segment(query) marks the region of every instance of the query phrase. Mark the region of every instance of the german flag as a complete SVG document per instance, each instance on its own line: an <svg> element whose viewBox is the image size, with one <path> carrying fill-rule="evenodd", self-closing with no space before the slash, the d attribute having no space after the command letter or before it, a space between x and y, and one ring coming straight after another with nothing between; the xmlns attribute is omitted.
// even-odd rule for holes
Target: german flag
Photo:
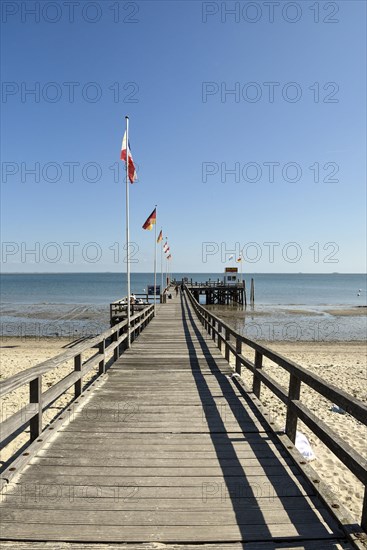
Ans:
<svg viewBox="0 0 367 550"><path fill-rule="evenodd" d="M157 239L157 243L160 243L162 240L163 238L162 229L159 234Z"/></svg>
<svg viewBox="0 0 367 550"><path fill-rule="evenodd" d="M154 225L156 224L156 207L145 222L142 227L145 230L152 230Z"/></svg>

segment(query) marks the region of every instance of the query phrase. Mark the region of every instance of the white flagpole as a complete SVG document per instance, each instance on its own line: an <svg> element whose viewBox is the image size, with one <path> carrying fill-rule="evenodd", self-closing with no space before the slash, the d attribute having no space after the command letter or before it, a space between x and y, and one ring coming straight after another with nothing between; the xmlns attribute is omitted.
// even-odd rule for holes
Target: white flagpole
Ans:
<svg viewBox="0 0 367 550"><path fill-rule="evenodd" d="M130 297L131 293L130 284L130 272L129 249L129 242L130 238L129 225L129 137L128 139L129 131L129 117L125 115L126 123L126 262L127 284L127 346L129 349L131 345L130 334Z"/></svg>
<svg viewBox="0 0 367 550"><path fill-rule="evenodd" d="M156 312L156 287L157 263L157 223L155 223L155 229L154 248L154 315ZM157 205L156 204L155 207L155 211L157 207ZM156 213L156 218L157 216L157 211Z"/></svg>
<svg viewBox="0 0 367 550"><path fill-rule="evenodd" d="M164 286L166 289L167 283L167 266L168 262L167 260L167 256L165 256L166 262L165 269L166 267L165 272L165 277ZM165 237L165 242L168 242L167 237ZM166 255L166 250L165 253Z"/></svg>
<svg viewBox="0 0 367 550"><path fill-rule="evenodd" d="M163 233L162 235L162 239L160 243L160 251L161 259L160 257L161 263L161 287L160 292L162 296L163 294L163 257ZM161 227L161 231L162 233L162 229Z"/></svg>
<svg viewBox="0 0 367 550"><path fill-rule="evenodd" d="M168 264L167 255L166 258L166 264L165 279L165 288L167 287L167 283L168 269Z"/></svg>

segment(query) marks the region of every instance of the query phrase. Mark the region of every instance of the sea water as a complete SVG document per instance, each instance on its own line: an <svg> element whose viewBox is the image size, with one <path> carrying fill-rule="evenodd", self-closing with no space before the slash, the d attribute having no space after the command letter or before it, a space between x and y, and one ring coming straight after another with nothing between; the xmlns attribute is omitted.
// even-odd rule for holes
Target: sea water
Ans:
<svg viewBox="0 0 367 550"><path fill-rule="evenodd" d="M366 316L362 315L360 306L366 306L367 295L366 274L244 274L248 294L252 276L255 283L255 307L221 306L207 306L216 314L235 327L237 331L251 338L267 340L310 340L314 341L349 340L364 340L367 331ZM0 275L1 293L1 335L68 336L93 335L109 327L109 304L127 294L126 275L118 273L72 273L66 274L4 274ZM153 273L131 273L131 288L134 293L146 292L148 285L153 285ZM179 280L183 277L199 282L222 280L222 273L176 273L172 276ZM345 309L351 310L355 315L345 315ZM161 284L161 277L158 273L157 284Z"/></svg>

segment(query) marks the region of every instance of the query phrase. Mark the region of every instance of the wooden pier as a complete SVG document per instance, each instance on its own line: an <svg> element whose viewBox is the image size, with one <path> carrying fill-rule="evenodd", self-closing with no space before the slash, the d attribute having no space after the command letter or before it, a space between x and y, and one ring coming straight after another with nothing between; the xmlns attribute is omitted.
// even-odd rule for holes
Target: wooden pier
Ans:
<svg viewBox="0 0 367 550"><path fill-rule="evenodd" d="M205 295L205 304L217 304L222 305L235 303L241 305L247 305L246 289L244 281L229 285L222 282L214 282L208 281L203 283L194 282L188 283L187 286L188 290L193 294L194 298L198 301L200 296Z"/></svg>
<svg viewBox="0 0 367 550"><path fill-rule="evenodd" d="M93 357L82 362L87 344L81 344L57 358L0 383L0 397L28 382L31 388L28 422L18 413L3 423L2 441L6 442L21 430L30 427L32 444L2 473L3 486L0 538L1 549L36 550L115 550L119 549L230 550L321 550L363 548L366 535L297 452L293 444L298 416L305 421L313 416L299 400L301 382L328 396L366 425L367 410L364 405L341 391L328 388L318 377L238 334L195 302L191 292L186 289L183 294L158 307L155 318L152 306L134 316L133 346L126 351L126 322L122 322L89 343L98 350ZM258 399L263 382L288 403L287 433L277 432ZM347 443L333 437L319 422L317 436L325 438L337 456L347 457L352 471L366 484L366 465ZM75 384L75 399L55 421L45 428L42 424L42 413L55 397ZM62 384L41 393L42 374L73 358L75 371ZM261 370L263 355L291 371L289 394ZM254 373L254 388L246 388L239 375L243 366ZM89 387L83 387L82 377L95 366L99 375ZM249 345L256 351L253 364L242 355L242 345ZM235 358L237 375L229 363L230 356ZM367 527L365 506L361 523Z"/></svg>

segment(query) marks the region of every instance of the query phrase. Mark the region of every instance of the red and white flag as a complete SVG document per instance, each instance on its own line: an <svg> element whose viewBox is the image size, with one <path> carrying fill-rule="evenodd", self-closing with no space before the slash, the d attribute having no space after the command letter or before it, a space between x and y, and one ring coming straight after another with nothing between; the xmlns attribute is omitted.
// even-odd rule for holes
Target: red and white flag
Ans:
<svg viewBox="0 0 367 550"><path fill-rule="evenodd" d="M170 250L169 249L168 242L166 241L163 247L165 253L168 253L166 252Z"/></svg>
<svg viewBox="0 0 367 550"><path fill-rule="evenodd" d="M128 150L128 176L131 183L134 183L137 179L137 174L130 148L130 145L127 146L126 134L126 130L122 141L121 154L120 156L121 160L125 161L126 163L127 155L127 148Z"/></svg>

